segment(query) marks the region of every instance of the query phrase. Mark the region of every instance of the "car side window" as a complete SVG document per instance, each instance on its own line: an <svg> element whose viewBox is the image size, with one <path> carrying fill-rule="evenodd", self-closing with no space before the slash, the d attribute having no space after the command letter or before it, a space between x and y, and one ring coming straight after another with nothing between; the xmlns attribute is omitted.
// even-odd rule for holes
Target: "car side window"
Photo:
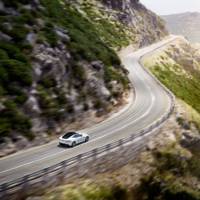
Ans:
<svg viewBox="0 0 200 200"><path fill-rule="evenodd" d="M73 138L77 138L81 136L79 134L75 134L73 137Z"/></svg>

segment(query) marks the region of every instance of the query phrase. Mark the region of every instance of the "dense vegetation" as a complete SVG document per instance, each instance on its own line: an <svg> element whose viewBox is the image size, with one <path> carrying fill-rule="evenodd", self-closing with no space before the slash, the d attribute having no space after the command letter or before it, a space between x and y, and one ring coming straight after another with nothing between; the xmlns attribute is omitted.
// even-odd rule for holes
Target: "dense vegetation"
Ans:
<svg viewBox="0 0 200 200"><path fill-rule="evenodd" d="M36 6L33 2L26 0L15 1L13 0L3 0L4 6L9 7L12 11L1 10L0 15L0 26L2 33L6 35L7 39L1 39L0 44L0 93L2 106L3 110L0 115L0 137L8 135L14 132L23 134L31 139L35 136L31 132L31 120L27 113L25 114L23 107L28 97L29 90L33 82L32 67L32 63L33 57L32 53L35 46L30 44L27 39L28 33L33 33L37 35L36 43L41 44L47 42L53 48L58 46L59 38L55 30L58 27L67 31L70 40L64 42L66 47L70 52L71 58L70 63L66 64L66 69L70 71L70 82L69 88L75 87L77 90L83 87L86 81L86 73L80 63L82 61L90 62L100 60L103 64L105 73L104 77L106 86L112 90L109 84L112 80L116 80L126 88L128 87L128 81L122 69L120 61L116 53L111 47L120 47L128 44L130 40L123 30L119 31L123 27L118 23L114 24L105 19L99 14L95 14L89 4L83 4L83 10L88 16L82 14L72 5L59 0L40 0L41 7ZM46 77L39 81L37 86L39 103L42 110L42 116L46 117L50 120L61 121L66 118L66 114L72 114L74 111L73 105L65 97L64 91L56 89L56 80L52 77ZM88 110L88 106L86 101L87 91L83 91L80 95L80 101L85 101L84 106L84 110ZM94 100L94 106L97 110L105 106L100 100ZM102 18L98 23L92 19L96 17ZM51 97L54 93L58 96L56 99ZM26 7L32 5L32 10ZM66 112L59 112L64 108ZM113 93L116 98L119 94Z"/></svg>
<svg viewBox="0 0 200 200"><path fill-rule="evenodd" d="M45 200L56 199L65 200L70 198L70 200L77 200L81 198L81 199L88 200L101 200L99 199L106 200L123 200L127 199L127 195L128 193L125 188L123 188L119 186L112 186L100 184L93 183L87 182L89 183L82 184L78 187L77 187L74 185L70 185L66 187L64 186L59 187L52 191L51 191L43 198L41 198Z"/></svg>
<svg viewBox="0 0 200 200"><path fill-rule="evenodd" d="M174 150L174 146L173 148L155 152L156 166L156 170L152 174L148 176L143 178L142 183L140 187L140 191L138 195L139 195L141 199L156 200L160 199L167 200L200 200L200 192L195 185L199 184L200 178L200 160L198 156L194 155L190 158L178 150Z"/></svg>
<svg viewBox="0 0 200 200"><path fill-rule="evenodd" d="M28 29L24 27L24 23L29 20L30 14L22 10L22 14L19 16L9 16L3 12L0 13L0 23L1 31L14 39L11 41L1 40L0 43L0 96L3 101L4 110L0 112L0 136L4 136L14 131L19 132L25 135L31 139L34 137L30 134L31 123L29 119L23 112L18 109L18 107L22 106L27 99L26 89L32 84L32 70L31 65L28 54L30 54L32 47L24 41L28 32ZM13 1L3 1L6 6L11 6L18 7L19 2ZM5 25L11 23L12 23L12 29ZM22 3L26 3L26 1L19 1Z"/></svg>

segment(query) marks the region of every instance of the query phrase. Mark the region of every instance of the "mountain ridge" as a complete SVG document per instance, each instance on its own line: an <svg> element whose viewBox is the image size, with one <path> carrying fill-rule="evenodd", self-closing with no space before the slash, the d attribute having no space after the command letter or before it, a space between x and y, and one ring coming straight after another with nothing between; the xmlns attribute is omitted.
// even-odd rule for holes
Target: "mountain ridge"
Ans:
<svg viewBox="0 0 200 200"><path fill-rule="evenodd" d="M197 43L195 42L199 43L200 41L200 12L184 12L186 13L181 13L169 15L165 15L161 16L166 22L166 25L169 31L173 34L177 34L182 35L187 38L190 42Z"/></svg>

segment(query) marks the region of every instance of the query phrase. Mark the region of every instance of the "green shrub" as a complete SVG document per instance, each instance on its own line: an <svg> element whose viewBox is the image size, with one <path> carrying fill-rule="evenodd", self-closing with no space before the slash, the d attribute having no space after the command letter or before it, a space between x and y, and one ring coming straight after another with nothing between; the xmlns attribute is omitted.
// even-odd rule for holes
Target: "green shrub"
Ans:
<svg viewBox="0 0 200 200"><path fill-rule="evenodd" d="M31 0L16 0L18 1L14 0L2 0L5 6L17 8L20 4L24 4L25 5L31 2L29 1Z"/></svg>
<svg viewBox="0 0 200 200"><path fill-rule="evenodd" d="M4 67L4 66L1 65L1 62L0 65L0 82L2 87L2 84L7 84L9 81L9 77L8 73Z"/></svg>
<svg viewBox="0 0 200 200"><path fill-rule="evenodd" d="M41 108L45 110L46 109L48 109L52 107L53 105L54 107L54 103L48 92L49 91L46 91L41 85L40 88L38 86L39 96L39 103Z"/></svg>
<svg viewBox="0 0 200 200"><path fill-rule="evenodd" d="M18 2L14 0L2 0L5 6L10 7L12 7L17 8L18 6Z"/></svg>
<svg viewBox="0 0 200 200"><path fill-rule="evenodd" d="M57 43L58 39L58 38L54 30L54 26L50 23L46 23L44 28L41 30L43 34L47 40L48 43L53 47L55 47Z"/></svg>
<svg viewBox="0 0 200 200"><path fill-rule="evenodd" d="M191 159L190 159L188 164L189 168L191 174L196 177L200 180L200 158L194 155Z"/></svg>
<svg viewBox="0 0 200 200"><path fill-rule="evenodd" d="M188 168L188 162L187 158L185 158L179 155L179 152L175 153L170 152L166 151L162 152L159 152L155 153L155 156L158 161L158 162L157 166L159 170L165 171L171 171L171 172L176 174L176 173L184 175Z"/></svg>
<svg viewBox="0 0 200 200"><path fill-rule="evenodd" d="M39 94L38 98L40 107L42 108L42 114L50 120L53 120L58 121L63 118L64 115L65 114L59 111L61 108L62 107L66 106L67 105L63 105L59 104L59 99L61 102L61 99L60 98L54 99L51 97L51 92L46 90L45 88L40 85L40 87L38 87ZM64 100L63 98L62 100Z"/></svg>
<svg viewBox="0 0 200 200"><path fill-rule="evenodd" d="M19 61L11 59L7 59L9 60L1 60L0 62L0 66L5 69L6 69L7 73L9 78L7 79L11 82L17 82L21 84L23 86L30 86L32 83L31 69L25 64Z"/></svg>
<svg viewBox="0 0 200 200"><path fill-rule="evenodd" d="M5 50L1 49L0 50L0 58L1 60L8 59L8 56Z"/></svg>
<svg viewBox="0 0 200 200"><path fill-rule="evenodd" d="M200 198L200 193L188 187L183 185L183 184L178 183L174 182L176 183L169 184L167 188L165 189L164 194L164 199L169 200L199 200Z"/></svg>
<svg viewBox="0 0 200 200"><path fill-rule="evenodd" d="M30 86L32 82L31 71L31 66L30 66L27 58L21 52L17 47L17 46L12 43L0 41L0 57L1 55L0 64L0 89L1 87L0 95L8 94L14 97L15 102L19 105L23 104L27 98L26 94L22 91L20 86L24 87L25 86ZM31 123L29 119L18 109L14 102L10 101L5 102L6 109L0 113L0 137L10 135L12 131L16 131L25 135L30 139L33 139L33 135L30 131L31 127Z"/></svg>
<svg viewBox="0 0 200 200"><path fill-rule="evenodd" d="M29 61L26 54L23 53L19 47L15 44L10 42L6 42L0 41L0 48L2 52L3 50L6 54L6 56L3 56L5 57L1 59L8 59L8 56L10 59L14 59L22 62L28 64L29 62ZM22 49L32 49L32 48L29 44L29 46L24 43L22 43L20 47L22 47ZM30 64L27 66L30 67Z"/></svg>
<svg viewBox="0 0 200 200"><path fill-rule="evenodd" d="M167 179L166 175L162 174L154 173L153 174L146 178L142 180L142 183L140 187L140 191L141 195L140 199L151 200L160 200L158 199L166 200L199 200L200 198L200 194L198 190L195 190L185 185L178 180L176 180L176 177L171 177L171 179Z"/></svg>
<svg viewBox="0 0 200 200"><path fill-rule="evenodd" d="M142 196L141 199L146 199L150 200L152 199L159 200L157 199L170 200L200 200L200 193L198 189L195 189L194 185L187 182L188 177L190 177L192 181L194 177L200 179L200 159L194 156L190 158L185 157L180 155L180 152L176 152L172 150L170 151L155 152L155 167L156 167L154 172L148 176L142 179L141 184L139 188L139 192Z"/></svg>
<svg viewBox="0 0 200 200"><path fill-rule="evenodd" d="M85 82L86 78L86 74L84 68L83 67L79 65L74 65L76 66L72 66L72 76L76 79L82 82Z"/></svg>
<svg viewBox="0 0 200 200"><path fill-rule="evenodd" d="M18 110L16 104L12 101L6 101L4 104L6 108L2 111L0 113L0 137L4 136L8 136L10 135L12 131L16 131L25 135L25 136L29 136L29 139L32 139L30 128L31 130L31 123L28 117Z"/></svg>
<svg viewBox="0 0 200 200"><path fill-rule="evenodd" d="M92 103L94 104L94 108L97 109L103 108L104 106L103 102L99 99L97 99Z"/></svg>
<svg viewBox="0 0 200 200"><path fill-rule="evenodd" d="M126 88L127 90L129 83L129 82L127 78L127 77L112 67L105 67L104 70L104 79L106 83L108 83L114 80L115 80L123 85L125 89Z"/></svg>
<svg viewBox="0 0 200 200"><path fill-rule="evenodd" d="M24 9L21 9L20 11L21 15L18 15L20 16L14 18L14 22L17 24L21 24L24 25L22 24L34 25L36 21L35 22L35 17L33 16L32 11Z"/></svg>
<svg viewBox="0 0 200 200"><path fill-rule="evenodd" d="M49 88L55 87L56 85L56 80L52 77L45 77L38 83L40 84L46 88L48 89Z"/></svg>
<svg viewBox="0 0 200 200"><path fill-rule="evenodd" d="M68 101L66 97L64 92L60 91L59 92L57 95L58 95L57 100L59 105L63 106L69 103L68 102Z"/></svg>
<svg viewBox="0 0 200 200"><path fill-rule="evenodd" d="M5 91L3 87L0 85L0 98L4 96L2 95L5 95ZM1 72L0 71L0 73L1 73ZM0 78L1 78L1 77L0 76Z"/></svg>
<svg viewBox="0 0 200 200"><path fill-rule="evenodd" d="M15 42L19 43L23 41L23 39L24 41L26 37L29 32L29 30L22 24L15 24L11 30L7 32L13 39Z"/></svg>
<svg viewBox="0 0 200 200"><path fill-rule="evenodd" d="M28 98L26 94L22 92L21 94L17 95L15 99L14 98L15 103L19 105L23 105L27 100Z"/></svg>

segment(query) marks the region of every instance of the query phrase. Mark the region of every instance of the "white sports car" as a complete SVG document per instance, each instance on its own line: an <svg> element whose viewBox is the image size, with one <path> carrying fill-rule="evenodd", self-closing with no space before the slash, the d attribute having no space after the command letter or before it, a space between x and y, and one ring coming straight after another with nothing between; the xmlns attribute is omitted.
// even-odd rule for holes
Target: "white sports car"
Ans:
<svg viewBox="0 0 200 200"><path fill-rule="evenodd" d="M59 138L59 143L60 145L64 145L72 147L76 146L76 145L81 143L88 142L89 140L89 135L85 133L69 132Z"/></svg>

